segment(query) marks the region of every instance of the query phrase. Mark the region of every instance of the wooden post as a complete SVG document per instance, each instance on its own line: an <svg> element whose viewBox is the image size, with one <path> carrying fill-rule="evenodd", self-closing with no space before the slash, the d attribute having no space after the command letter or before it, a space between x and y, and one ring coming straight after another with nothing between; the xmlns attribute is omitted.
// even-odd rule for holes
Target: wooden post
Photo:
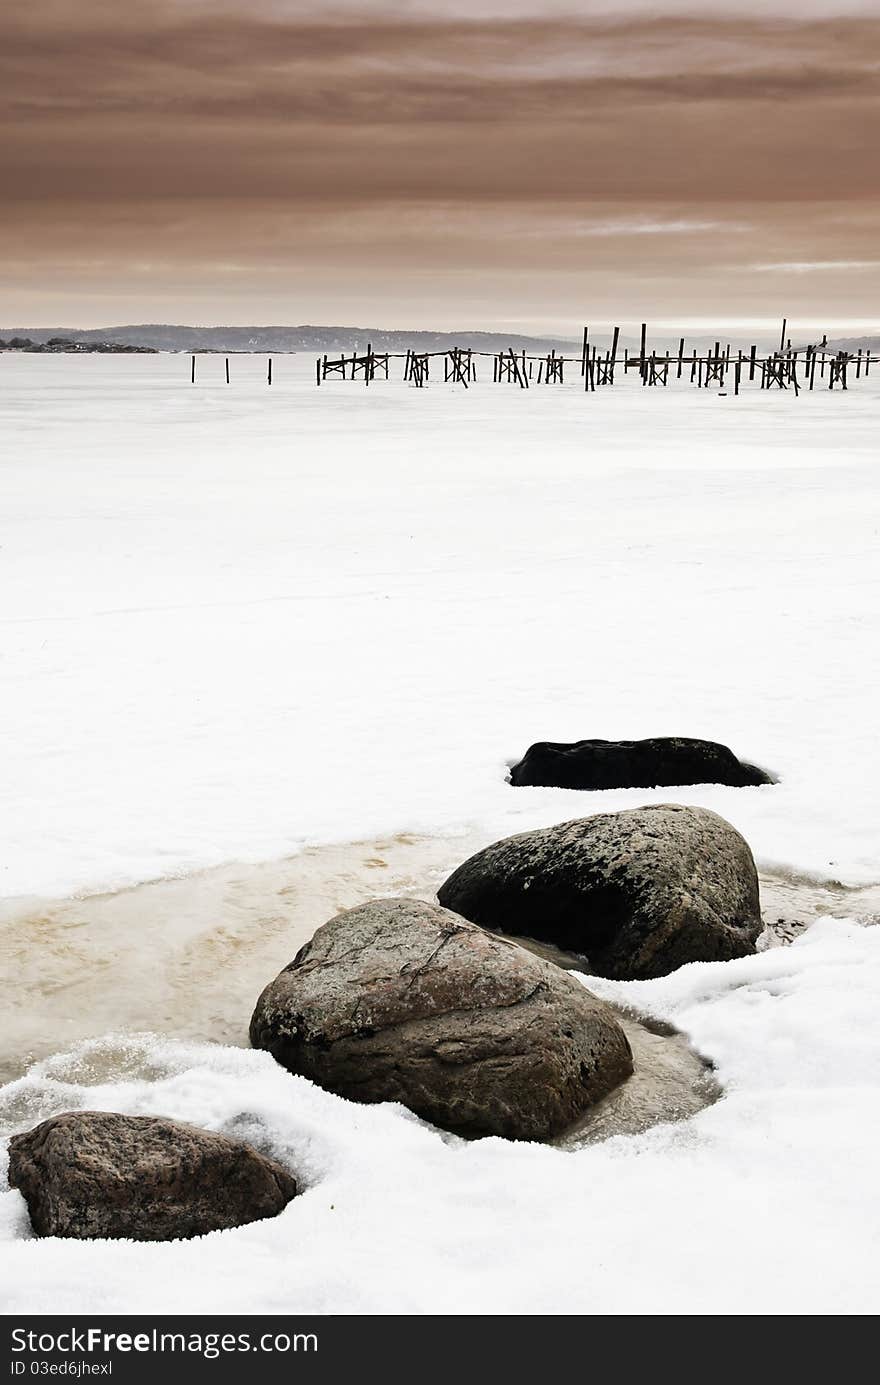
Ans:
<svg viewBox="0 0 880 1385"><path fill-rule="evenodd" d="M230 373L229 360L228 355L225 359L225 378L227 386L230 382Z"/></svg>
<svg viewBox="0 0 880 1385"><path fill-rule="evenodd" d="M646 354L646 323L641 323L640 346L640 354L639 356L640 366L643 372L644 372Z"/></svg>
<svg viewBox="0 0 880 1385"><path fill-rule="evenodd" d="M757 348L755 344L750 347L749 364L749 380L753 381L755 376L756 356Z"/></svg>
<svg viewBox="0 0 880 1385"><path fill-rule="evenodd" d="M321 385L322 381L321 358L316 358L316 382L317 386Z"/></svg>
<svg viewBox="0 0 880 1385"><path fill-rule="evenodd" d="M619 337L619 326L614 326L613 339L610 360L610 380L613 385L614 373L616 363Z"/></svg>
<svg viewBox="0 0 880 1385"><path fill-rule="evenodd" d="M585 325L583 332L583 339L581 359L581 374L585 377L587 364L588 346L588 327Z"/></svg>
<svg viewBox="0 0 880 1385"><path fill-rule="evenodd" d="M786 339L787 319L783 319L780 342L780 352L784 351Z"/></svg>
<svg viewBox="0 0 880 1385"><path fill-rule="evenodd" d="M271 387L272 381L272 359L270 356L268 359L268 365L267 382Z"/></svg>
<svg viewBox="0 0 880 1385"><path fill-rule="evenodd" d="M191 384L195 384L196 374L196 358L193 353L191 364Z"/></svg>
<svg viewBox="0 0 880 1385"><path fill-rule="evenodd" d="M677 374L677 378L680 379L682 374L682 366L685 343L685 338L681 337L679 344L678 359Z"/></svg>

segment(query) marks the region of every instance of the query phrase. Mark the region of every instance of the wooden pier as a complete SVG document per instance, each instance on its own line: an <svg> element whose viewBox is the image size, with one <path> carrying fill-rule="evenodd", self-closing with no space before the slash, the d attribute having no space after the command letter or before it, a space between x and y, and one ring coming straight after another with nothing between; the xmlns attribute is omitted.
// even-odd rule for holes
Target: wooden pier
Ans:
<svg viewBox="0 0 880 1385"><path fill-rule="evenodd" d="M460 345L437 351L376 352L370 342L365 349L332 357L326 354L316 358L316 385L335 380L361 382L366 386L391 378L392 362L401 361L403 382L424 389L431 379L468 389L478 381L478 363L482 358L492 363L492 384L512 385L520 390L566 384L579 375L583 392L590 393L615 386L635 372L643 387L665 389L680 382L705 391L714 387L719 394L737 397L750 385L764 392L789 391L794 398L819 388L848 390L852 384L868 378L872 366L880 365L880 356L860 347L856 353L829 350L827 334L820 342L794 347L783 319L779 347L761 354L756 343L744 349L716 340L710 350L688 352L686 338L679 338L677 351L650 348L647 323L640 324L638 351L620 350L621 328L613 327L610 345L601 350L585 326L579 353L567 355L554 349L540 354L509 348L487 352ZM196 384L196 355L191 356L190 382ZM273 384L273 360L268 357L266 382ZM229 357L225 358L225 382L230 383Z"/></svg>
<svg viewBox="0 0 880 1385"><path fill-rule="evenodd" d="M445 351L374 354L370 345L365 356L319 357L316 364L318 385L335 376L372 382L378 368L388 380L390 361L403 360L403 380L421 389L428 383L432 360L442 364L442 382L469 388L477 379L476 360L482 356L492 361L492 383L513 385L523 390L536 386L565 384L568 367L578 369L586 393L610 387L635 371L644 387L665 388L681 379L701 390L716 386L719 392L739 396L745 385L757 383L761 391L788 390L795 396L822 386L847 390L852 381L868 377L871 365L880 365L880 357L860 348L856 354L828 351L826 335L820 343L793 348L784 319L779 348L761 355L756 344L744 350L716 340L711 350L688 352L685 337L679 339L677 352L649 350L647 323L641 324L638 353L626 350L620 358L620 327L613 327L611 346L602 352L591 340L590 328L584 327L580 354L568 356L555 350L540 355L509 349L493 352L480 351L456 346Z"/></svg>

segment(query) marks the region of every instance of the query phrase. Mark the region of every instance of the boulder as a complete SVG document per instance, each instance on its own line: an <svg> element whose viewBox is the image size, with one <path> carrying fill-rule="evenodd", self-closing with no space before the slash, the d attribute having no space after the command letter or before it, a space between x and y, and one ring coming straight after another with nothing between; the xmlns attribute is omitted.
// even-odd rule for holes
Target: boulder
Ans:
<svg viewBox="0 0 880 1385"><path fill-rule="evenodd" d="M522 760L511 769L510 782L515 786L547 786L583 790L600 790L631 787L663 787L710 783L741 787L772 783L770 776L760 769L740 761L728 747L714 742L687 738L663 737L633 741L584 740L573 743L538 742L530 746Z"/></svg>
<svg viewBox="0 0 880 1385"><path fill-rule="evenodd" d="M377 899L341 914L322 926L259 998L249 1029L253 1046L268 1049L283 1066L348 1099L366 1102L398 1101L431 1122L462 1134L502 1136L513 1139L545 1139L567 1128L589 1107L632 1073L630 1046L611 1009L568 973L507 940L499 939L444 909L415 899Z"/></svg>
<svg viewBox="0 0 880 1385"><path fill-rule="evenodd" d="M297 1193L295 1179L282 1167L241 1141L166 1119L100 1112L77 1111L56 1116L11 1139L9 1150L9 1183L23 1193L37 1235L90 1239L175 1240L276 1216Z"/></svg>
<svg viewBox="0 0 880 1385"><path fill-rule="evenodd" d="M471 857L450 876L437 894L442 905L486 928L547 941L585 956L593 973L621 980L663 976L688 962L726 960L753 953L761 925L757 873L748 843L729 823L708 809L675 805L655 805L579 819L502 840Z"/></svg>

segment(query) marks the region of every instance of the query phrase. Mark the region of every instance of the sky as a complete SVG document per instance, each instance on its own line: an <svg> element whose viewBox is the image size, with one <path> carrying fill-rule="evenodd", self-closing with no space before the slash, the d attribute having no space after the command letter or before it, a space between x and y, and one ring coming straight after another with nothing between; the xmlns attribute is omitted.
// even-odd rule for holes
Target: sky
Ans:
<svg viewBox="0 0 880 1385"><path fill-rule="evenodd" d="M578 333L583 322L754 326L779 320L866 331L880 323L880 0L671 0L434 0L140 0L7 0L0 10L0 323L11 325L94 326L132 322L367 324L388 328L481 328Z"/></svg>

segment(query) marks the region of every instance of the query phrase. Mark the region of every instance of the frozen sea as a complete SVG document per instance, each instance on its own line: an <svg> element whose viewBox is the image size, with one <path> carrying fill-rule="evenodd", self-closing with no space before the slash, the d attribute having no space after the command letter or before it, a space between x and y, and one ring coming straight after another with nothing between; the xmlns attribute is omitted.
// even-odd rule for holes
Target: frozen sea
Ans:
<svg viewBox="0 0 880 1385"><path fill-rule="evenodd" d="M2 894L10 896L103 890L236 859L273 859L309 843L363 839L392 830L502 833L582 813L582 794L507 786L505 766L534 740L676 734L716 738L780 776L773 788L689 790L676 796L716 808L746 834L759 860L854 884L878 878L880 746L874 733L880 597L880 368L859 390L719 398L717 391L628 387L584 397L577 386L531 388L328 384L316 389L311 358L278 358L270 390L263 358L233 357L227 389L221 357L203 357L192 388L187 356L0 356L0 620L2 624ZM594 812L651 800L639 790L590 796Z"/></svg>
<svg viewBox="0 0 880 1385"><path fill-rule="evenodd" d="M45 959L43 1052L55 994L100 982L101 958L80 943L107 922L91 899L147 882L289 858L325 845L424 837L460 848L539 824L668 798L712 807L743 831L765 873L856 888L880 882L880 750L875 730L880 598L880 372L847 393L772 394L620 387L585 397L577 384L536 388L314 384L314 358L276 357L271 389L262 357L232 357L228 388L221 357L201 357L192 387L187 356L61 357L0 354L0 741L0 919L12 1001L25 971L36 992ZM252 1129L308 1186L278 1220L173 1246L45 1244L29 1238L19 1194L1 1195L7 1303L17 1310L431 1312L876 1312L874 1153L880 1133L880 930L821 919L793 946L635 986L590 983L615 1000L675 1023L716 1067L726 1095L694 1118L576 1152L443 1137L397 1107L355 1108L229 1043L228 1023L201 1045L174 1034L173 1006L158 1038L115 1037L46 1058L0 1093L6 1131L78 1105L167 1113L221 1129ZM779 778L773 786L583 793L509 787L505 769L533 740L668 734L718 739ZM210 951L175 974L180 1005L212 960ZM154 966L173 953L174 916L156 918ZM20 919L54 918L69 896L50 953L39 926L22 936ZM150 925L138 911L139 964L149 967ZM289 959L282 913L272 918L281 964Z"/></svg>

